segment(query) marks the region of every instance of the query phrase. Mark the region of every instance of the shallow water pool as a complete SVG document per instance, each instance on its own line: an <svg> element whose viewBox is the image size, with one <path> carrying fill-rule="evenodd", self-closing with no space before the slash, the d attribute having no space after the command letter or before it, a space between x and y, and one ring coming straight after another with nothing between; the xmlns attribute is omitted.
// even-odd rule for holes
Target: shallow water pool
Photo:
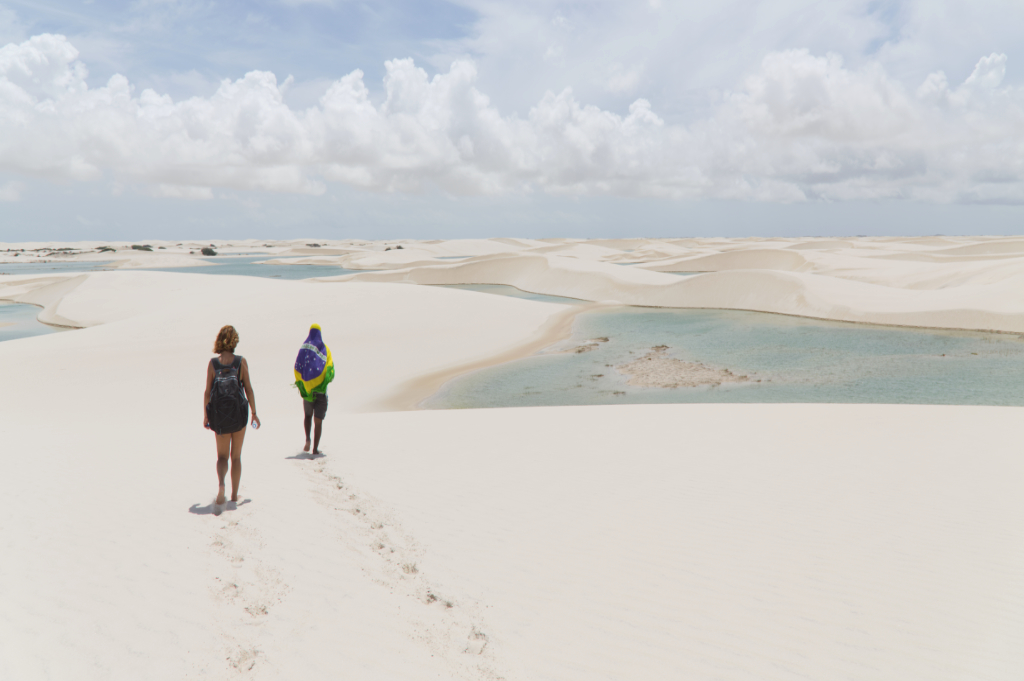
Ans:
<svg viewBox="0 0 1024 681"><path fill-rule="evenodd" d="M261 265L257 262L274 259L273 255L263 254L244 256L210 256L204 261L211 264L204 266L164 268L156 267L142 269L146 271L153 271L250 276L267 278L298 279L333 276L363 272L368 270L354 270L333 266L301 265ZM0 274L47 274L104 271L108 269L109 261L99 262L67 262L52 261L48 262L6 263L0 264Z"/></svg>
<svg viewBox="0 0 1024 681"><path fill-rule="evenodd" d="M327 277L364 272L368 270L351 270L338 266L257 264L258 262L274 259L272 255L258 255L256 256L210 256L207 261L211 265L205 266L169 268L146 268L150 271L164 271L169 272L249 276L295 280L319 277Z"/></svg>
<svg viewBox="0 0 1024 681"><path fill-rule="evenodd" d="M306 265L261 265L256 263L273 257L265 254L252 256L210 256L211 266L168 268L146 268L146 271L157 271L222 275L235 275L287 279L301 279L342 275L360 272L339 267ZM0 302L6 309L0 309L0 341L51 333L60 329L35 321L40 309L30 305L17 305ZM108 262L29 262L0 264L0 274L36 274L43 275L66 273L104 271Z"/></svg>
<svg viewBox="0 0 1024 681"><path fill-rule="evenodd" d="M580 314L576 322L570 347L601 336L609 339L590 352L541 354L483 370L453 380L421 405L430 409L485 407L643 403L751 402L886 403L998 405L1024 406L1024 337L1016 335L901 328L832 322L761 313L720 310L690 310L625 307ZM750 376L751 382L692 388L647 388L631 386L614 367L640 358L657 345L667 345L669 356Z"/></svg>
<svg viewBox="0 0 1024 681"><path fill-rule="evenodd" d="M0 342L22 338L50 334L64 329L46 325L36 321L41 308L32 305L9 303L0 301Z"/></svg>
<svg viewBox="0 0 1024 681"><path fill-rule="evenodd" d="M47 261L45 262L32 262L0 263L0 275L21 275L32 274L47 275L65 273L100 271L106 268L108 261L98 262L75 262Z"/></svg>

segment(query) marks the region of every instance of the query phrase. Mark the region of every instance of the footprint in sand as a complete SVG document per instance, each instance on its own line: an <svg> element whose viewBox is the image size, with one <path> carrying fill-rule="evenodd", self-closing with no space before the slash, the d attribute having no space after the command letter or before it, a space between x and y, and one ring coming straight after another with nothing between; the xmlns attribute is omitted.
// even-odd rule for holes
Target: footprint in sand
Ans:
<svg viewBox="0 0 1024 681"><path fill-rule="evenodd" d="M214 532L209 546L219 558L215 564L214 584L211 590L212 597L227 608L223 635L229 668L246 673L265 661L265 657L253 644L253 637L258 630L250 627L266 622L274 605L280 603L290 589L276 569L263 563L259 551L263 546L263 538L258 529L250 524L253 520L250 515L229 516ZM236 504L228 502L224 506L226 510L232 510L248 500Z"/></svg>
<svg viewBox="0 0 1024 681"><path fill-rule="evenodd" d="M234 655L228 657L227 660L232 667L240 672L246 672L252 670L256 663L260 655L260 651L254 647L249 648L239 648Z"/></svg>
<svg viewBox="0 0 1024 681"><path fill-rule="evenodd" d="M486 634L474 627L471 632L465 649L463 652L468 654L477 655L481 655L489 640Z"/></svg>
<svg viewBox="0 0 1024 681"><path fill-rule="evenodd" d="M446 590L439 590L421 571L417 564L423 555L414 538L405 533L396 518L376 500L355 490L340 477L331 473L326 461L317 461L314 465L303 469L315 488L313 496L319 503L336 512L342 541L368 547L371 551L359 554L365 558L364 569L373 581L393 592L401 593L426 607L417 618L423 634L434 652L461 666L466 665L482 678L501 678L490 668L496 660L488 637L483 631L480 616L480 606L470 601L464 603L444 594Z"/></svg>

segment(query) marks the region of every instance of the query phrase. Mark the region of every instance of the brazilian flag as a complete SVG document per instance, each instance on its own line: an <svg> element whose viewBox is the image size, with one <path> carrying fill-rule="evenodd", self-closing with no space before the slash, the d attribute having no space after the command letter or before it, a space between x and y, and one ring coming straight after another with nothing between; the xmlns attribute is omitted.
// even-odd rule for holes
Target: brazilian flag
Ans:
<svg viewBox="0 0 1024 681"><path fill-rule="evenodd" d="M322 340L320 325L313 324L310 329L308 337L301 346L294 365L295 382L303 399L311 402L315 401L317 393L326 393L327 385L333 380L335 373L333 359L330 350Z"/></svg>

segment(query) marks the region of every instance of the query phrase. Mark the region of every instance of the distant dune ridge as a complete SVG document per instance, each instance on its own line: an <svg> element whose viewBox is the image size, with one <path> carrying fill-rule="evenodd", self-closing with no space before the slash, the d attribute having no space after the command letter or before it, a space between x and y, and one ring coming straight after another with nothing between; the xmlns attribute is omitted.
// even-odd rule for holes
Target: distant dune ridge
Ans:
<svg viewBox="0 0 1024 681"><path fill-rule="evenodd" d="M655 405L420 411L415 406L452 376L534 352L568 336L574 316L588 309L430 286L425 284L501 284L593 303L741 309L850 321L1024 333L1024 237L812 239L495 239L373 242L361 240L147 242L148 252L120 242L0 244L0 266L40 265L27 274L0 274L0 300L37 305L40 321L78 330L0 342L0 679L216 678L504 679L508 681L626 679L1017 681L1024 666L1024 506L1020 408L891 405ZM246 434L240 504L215 517L214 443L200 423L205 366L218 328L235 324L250 368L263 429ZM292 385L292 362L311 322L320 324L336 365L320 460L302 455L301 401ZM362 273L297 281L147 270L219 262L244 253L282 264L339 265ZM46 263L111 261L109 271L61 272Z"/></svg>
<svg viewBox="0 0 1024 681"><path fill-rule="evenodd" d="M631 266L607 263L612 259L589 244L561 244L556 251L545 248L474 257L451 263L418 261L398 268L399 257L386 252L375 256L380 271L347 276L354 280L403 282L423 284L506 284L531 292L603 302L650 306L737 309L778 313L842 321L928 327L1024 332L1024 250L1024 239L995 239L949 249L945 242L925 252L914 241L888 242L819 240L794 243L768 242L757 248L731 248L707 255L705 243L695 257L668 256ZM681 278L668 272L699 272L703 275ZM934 258L924 263L903 259L923 256ZM963 250L979 247L974 256ZM1004 255L995 260L991 256L996 250Z"/></svg>

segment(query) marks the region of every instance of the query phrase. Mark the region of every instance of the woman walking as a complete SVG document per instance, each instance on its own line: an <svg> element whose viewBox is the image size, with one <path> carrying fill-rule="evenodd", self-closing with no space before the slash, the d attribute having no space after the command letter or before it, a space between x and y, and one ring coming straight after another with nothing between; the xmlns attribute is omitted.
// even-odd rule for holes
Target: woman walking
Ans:
<svg viewBox="0 0 1024 681"><path fill-rule="evenodd" d="M248 416L248 407L252 405L252 426L258 429L261 424L256 414L255 400L246 359L233 353L239 341L239 335L233 326L227 325L218 332L213 351L219 355L211 359L208 367L204 400L204 427L215 431L217 454L217 471L219 482L219 489L215 505L225 504L225 477L228 471L228 461L230 456L232 489L231 501L237 502L241 470L240 458Z"/></svg>

